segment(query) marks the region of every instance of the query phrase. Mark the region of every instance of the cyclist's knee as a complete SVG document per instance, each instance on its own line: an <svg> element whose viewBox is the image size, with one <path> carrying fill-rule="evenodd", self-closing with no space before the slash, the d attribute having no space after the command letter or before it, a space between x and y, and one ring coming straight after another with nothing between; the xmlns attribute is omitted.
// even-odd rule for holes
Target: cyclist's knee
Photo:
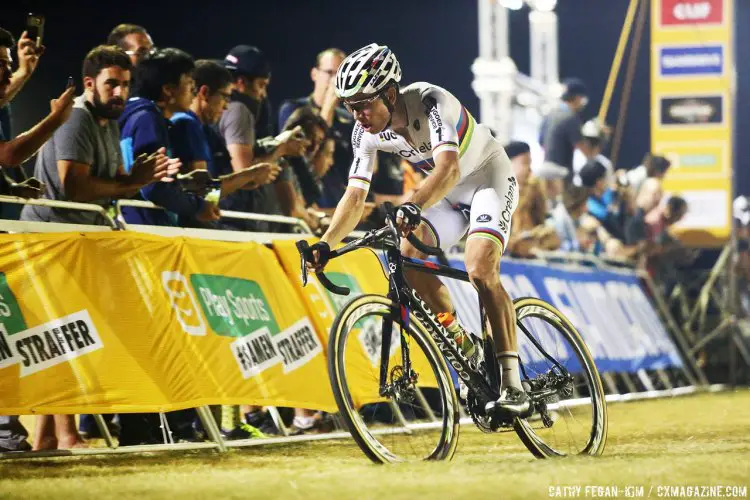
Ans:
<svg viewBox="0 0 750 500"><path fill-rule="evenodd" d="M472 259L466 261L467 272L472 283L480 292L491 289L500 285L499 272L499 268L495 263L494 259Z"/></svg>
<svg viewBox="0 0 750 500"><path fill-rule="evenodd" d="M491 240L476 238L468 241L465 261L467 272L471 281L480 292L484 289L498 286L500 282L499 277L499 270L500 250L496 243Z"/></svg>

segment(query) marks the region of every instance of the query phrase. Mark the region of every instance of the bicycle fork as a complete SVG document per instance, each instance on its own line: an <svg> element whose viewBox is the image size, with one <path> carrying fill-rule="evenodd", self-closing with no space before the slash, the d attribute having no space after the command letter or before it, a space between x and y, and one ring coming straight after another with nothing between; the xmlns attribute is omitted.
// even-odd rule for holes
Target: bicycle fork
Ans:
<svg viewBox="0 0 750 500"><path fill-rule="evenodd" d="M408 377L416 377L412 370L406 331L409 331L410 313L419 321L438 347L448 363L468 387L473 390L476 395L477 399L487 402L496 400L499 396L498 391L492 387L481 373L478 368L473 367L462 351L421 298L412 290L402 290L401 302L397 297L390 297L396 306L390 315L383 317L380 375L380 390L382 397L393 391L388 381L390 349L393 332L393 324L398 322L401 332L400 338L402 349L403 374ZM407 291L412 295L406 296Z"/></svg>

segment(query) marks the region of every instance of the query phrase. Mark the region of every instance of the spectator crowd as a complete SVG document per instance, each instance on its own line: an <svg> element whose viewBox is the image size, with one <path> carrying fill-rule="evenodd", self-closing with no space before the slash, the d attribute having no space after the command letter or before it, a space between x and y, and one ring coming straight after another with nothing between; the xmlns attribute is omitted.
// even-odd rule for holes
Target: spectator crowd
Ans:
<svg viewBox="0 0 750 500"><path fill-rule="evenodd" d="M272 63L258 47L238 44L219 59L197 60L178 48L156 48L146 28L126 23L114 28L104 43L91 49L82 62L82 78L51 101L49 114L29 130L13 135L9 105L43 59L44 48L23 32L17 43L9 32L0 30L0 194L96 204L110 211L118 198L150 201L164 210L124 207L121 213L125 223L271 232L285 229L277 223L223 218L221 209L301 218L314 231L320 230L345 190L352 156L351 136L354 120L334 93L335 73L346 54L338 48L323 49L310 64L311 94L283 101L276 112L267 94L272 81ZM520 201L512 220L512 234L505 251L514 257L533 258L551 251L579 252L633 261L656 270L680 248L668 230L686 214L688 204L678 196L665 196L661 182L670 165L663 156L646 154L641 166L620 170L604 156L609 130L597 121L582 122L580 115L589 99L583 81L567 80L561 104L544 120L539 141L545 152L544 161L532 166L530 144L513 140L505 146L520 187ZM378 224L376 207L385 201L400 203L422 182L422 173L397 156L379 152L366 217ZM71 415L38 416L34 449L74 448L99 432L90 416L82 416L79 429ZM278 432L276 423L262 407L216 408L216 417L229 438L244 438ZM2 203L0 217L34 221L102 225L108 222L98 213L27 204L20 213ZM113 431L118 431L121 445L162 441L157 415L129 414L105 419ZM0 417L0 451L30 449L25 431L16 417ZM199 440L204 433L192 409L168 414L169 424L178 439ZM327 428L326 415L297 408L286 415L296 433ZM18 167L35 155L33 177L27 178ZM208 196L209 178L219 180L219 196ZM586 159L582 167L573 165L577 150Z"/></svg>

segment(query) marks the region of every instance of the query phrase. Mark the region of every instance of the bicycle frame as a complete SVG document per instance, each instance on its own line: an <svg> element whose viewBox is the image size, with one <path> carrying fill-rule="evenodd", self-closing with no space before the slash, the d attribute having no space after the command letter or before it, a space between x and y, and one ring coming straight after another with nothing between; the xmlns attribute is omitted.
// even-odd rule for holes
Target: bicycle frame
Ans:
<svg viewBox="0 0 750 500"><path fill-rule="evenodd" d="M403 256L400 251L400 237L393 218L390 214L386 219L387 225L383 228L369 232L364 236L330 252L330 258L335 258L357 249L382 242L384 247L389 285L388 297L395 306L389 315L383 317L381 353L381 364L379 374L380 394L386 397L394 387L388 384L390 348L393 332L393 322L399 323L401 330L403 372L407 377L412 375L407 337L403 332L409 328L410 314L417 318L435 342L445 358L469 388L473 390L477 398L484 402L493 401L499 397L499 378L491 339L483 329L483 337L485 356L485 365L490 368L489 373L491 385L479 371L479 367L474 367L426 304L408 284L404 275L404 268L468 282L469 278L467 272L427 261ZM301 267L303 286L307 283L307 261L311 261L310 248L306 241L299 241L297 245L302 258ZM335 285L320 271L315 274L325 287L335 293L348 295L349 289ZM480 313L482 324L486 324L484 310L480 302ZM412 243L415 238L409 238Z"/></svg>
<svg viewBox="0 0 750 500"><path fill-rule="evenodd" d="M402 332L409 327L409 313L419 320L435 342L445 358L468 387L475 391L476 395L483 400L494 401L499 397L499 377L494 369L490 369L490 378L493 384L489 384L478 368L473 366L434 314L406 281L403 270L409 269L468 282L468 274L464 271L428 261L402 256L399 248L387 245L385 250L389 279L389 287L388 298L399 307L400 311L392 311L391 315L383 318L381 353L380 380L381 395L386 395L388 386L388 369L389 357L387 351L391 343L393 321L399 322ZM408 357L408 347L406 335L401 334L404 374L410 374L410 361ZM495 367L495 362L491 339L483 328L483 340L486 354L490 355L492 361L485 366ZM484 311L480 300L480 315L484 322Z"/></svg>

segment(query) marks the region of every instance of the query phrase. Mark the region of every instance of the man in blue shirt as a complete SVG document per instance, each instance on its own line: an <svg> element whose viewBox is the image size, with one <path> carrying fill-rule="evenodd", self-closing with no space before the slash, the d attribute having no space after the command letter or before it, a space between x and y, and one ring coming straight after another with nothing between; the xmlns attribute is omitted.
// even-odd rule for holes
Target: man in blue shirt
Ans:
<svg viewBox="0 0 750 500"><path fill-rule="evenodd" d="M195 68L192 74L196 91L188 110L175 113L171 118L172 125L169 132L172 153L181 160L186 171L207 169L212 178L222 178L220 207L227 209L231 208L226 202L226 198L239 189L250 190L273 181L281 170L277 164L261 163L237 172L233 170L228 153L221 137L212 127L219 121L231 98L233 76L222 64L208 60L201 60L196 62Z"/></svg>
<svg viewBox="0 0 750 500"><path fill-rule="evenodd" d="M165 146L169 156L176 157L171 150L169 136L170 119L175 113L188 110L192 101L194 86L192 75L194 64L192 57L179 49L168 48L158 50L143 58L135 70L135 80L134 97L128 100L125 110L119 120L121 131L121 145L126 172L139 155L152 153ZM196 220L202 222L215 221L219 219L218 207L194 194L185 192L173 183L160 183L147 186L140 191L141 197L165 208L168 212L157 210L127 208L122 211L126 222L134 224L159 225L175 225L177 219L186 222Z"/></svg>
<svg viewBox="0 0 750 500"><path fill-rule="evenodd" d="M18 45L19 70L11 72L12 55L11 50L15 43L11 34L0 27L0 165L7 167L19 165L35 152L51 137L55 130L67 120L72 110L74 88L66 90L60 98L53 101L50 114L30 130L13 141L9 103L27 80L36 67L40 53L36 49L34 42L23 33ZM1 415L0 420L0 452L15 451L28 451L32 448L27 441L28 433L17 416ZM8 213L7 208L0 204L0 218L18 218L19 210L13 205L12 213Z"/></svg>
<svg viewBox="0 0 750 500"><path fill-rule="evenodd" d="M11 50L15 43L13 36L8 32L0 28L0 62L2 66L0 78L0 141L6 143L13 139L12 122L12 116L10 102L30 78L37 66L39 59L43 52L43 47L37 48L34 40L28 37L26 32L22 33L21 38L18 43L17 54L18 67L15 72L11 72ZM0 193L5 194L10 193L10 182L22 182L25 177L21 169L6 169L0 176ZM0 218L7 219L18 219L23 205L9 204L0 204ZM55 128L47 127L47 131L41 136L38 130L34 144L37 148L27 148L30 154L48 139ZM8 161L8 156L0 159L0 165L5 167L18 166ZM17 155L24 160L30 155Z"/></svg>
<svg viewBox="0 0 750 500"><path fill-rule="evenodd" d="M626 216L628 216L627 204L620 192L607 184L608 169L597 160L589 160L580 171L579 175L583 186L589 189L589 197L587 203L587 210L590 215L596 218L605 229L617 240L625 241L624 233Z"/></svg>

